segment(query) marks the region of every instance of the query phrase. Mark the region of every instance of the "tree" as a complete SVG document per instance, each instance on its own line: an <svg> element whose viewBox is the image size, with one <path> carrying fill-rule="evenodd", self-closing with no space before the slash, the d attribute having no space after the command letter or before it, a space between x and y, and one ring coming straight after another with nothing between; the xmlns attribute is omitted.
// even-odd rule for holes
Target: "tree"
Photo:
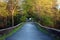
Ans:
<svg viewBox="0 0 60 40"><path fill-rule="evenodd" d="M34 20L39 20L37 21L45 25L46 26L48 26L56 28L57 26L56 25L57 19L58 21L60 16L58 15L60 15L56 7L57 3L56 4L57 0L26 0L23 2L23 6L22 9L23 7L23 12L29 14L27 15L32 15L29 17L33 17L37 19Z"/></svg>
<svg viewBox="0 0 60 40"><path fill-rule="evenodd" d="M17 7L18 0L9 0L7 4L7 9L9 12L9 14L12 19L12 26L14 26L14 17L13 16L15 11Z"/></svg>
<svg viewBox="0 0 60 40"><path fill-rule="evenodd" d="M6 2L0 2L0 28L5 28L7 25L7 19L8 13L6 9L6 4L7 6Z"/></svg>

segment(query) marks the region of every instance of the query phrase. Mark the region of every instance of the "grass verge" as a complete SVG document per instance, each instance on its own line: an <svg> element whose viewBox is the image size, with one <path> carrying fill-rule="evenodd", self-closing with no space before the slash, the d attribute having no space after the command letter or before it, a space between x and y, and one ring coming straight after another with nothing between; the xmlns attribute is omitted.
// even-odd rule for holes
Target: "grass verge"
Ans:
<svg viewBox="0 0 60 40"><path fill-rule="evenodd" d="M37 28L42 32L52 37L53 37L54 40L60 40L60 37L56 36L51 36L54 34L49 33L49 31L44 28L40 27L39 23L38 25L37 23L38 27Z"/></svg>
<svg viewBox="0 0 60 40"><path fill-rule="evenodd" d="M10 32L6 35L5 33L4 35L0 37L0 40L6 40L4 39L12 35L23 26L24 23L22 23L17 27L15 28Z"/></svg>
<svg viewBox="0 0 60 40"><path fill-rule="evenodd" d="M44 28L40 27L40 26L37 22L36 24L38 29L42 32L46 34L48 34L48 31Z"/></svg>

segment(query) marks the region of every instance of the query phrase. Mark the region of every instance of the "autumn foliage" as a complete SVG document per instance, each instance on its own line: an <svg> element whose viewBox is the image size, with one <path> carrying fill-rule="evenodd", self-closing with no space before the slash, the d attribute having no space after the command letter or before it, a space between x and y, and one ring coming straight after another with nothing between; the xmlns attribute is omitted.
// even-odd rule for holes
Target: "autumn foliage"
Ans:
<svg viewBox="0 0 60 40"><path fill-rule="evenodd" d="M60 14L58 9L57 8L57 0L26 0L24 4L23 8L27 14L32 15L30 16L34 18L34 20L35 20L41 24L48 27L56 28L60 29L60 15L59 17ZM25 6L25 7L24 8L24 6Z"/></svg>
<svg viewBox="0 0 60 40"><path fill-rule="evenodd" d="M38 22L43 25L49 27L60 29L60 10L58 10L57 5L57 0L25 0L20 3L23 5L20 5L18 4L19 0L10 0L7 2L0 2L0 28L4 28L16 25L21 22L25 22L27 20L25 19L31 17L34 21ZM21 9L23 10L20 10Z"/></svg>

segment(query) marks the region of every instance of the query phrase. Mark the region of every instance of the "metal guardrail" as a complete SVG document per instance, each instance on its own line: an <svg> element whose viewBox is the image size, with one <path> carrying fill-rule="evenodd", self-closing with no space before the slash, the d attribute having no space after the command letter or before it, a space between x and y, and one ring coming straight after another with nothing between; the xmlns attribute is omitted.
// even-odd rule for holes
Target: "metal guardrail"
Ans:
<svg viewBox="0 0 60 40"><path fill-rule="evenodd" d="M58 29L48 27L44 26L39 23L35 22L36 23L41 27L45 29L48 33L51 33L49 35L53 37L58 37L60 40L60 30Z"/></svg>
<svg viewBox="0 0 60 40"><path fill-rule="evenodd" d="M16 28L17 27L23 23L21 23L15 26L3 29L0 30L0 32L3 31L7 30Z"/></svg>
<svg viewBox="0 0 60 40"><path fill-rule="evenodd" d="M60 30L58 29L48 27L44 26L43 26L40 24L36 22L33 23L36 23L42 27L46 29L54 30L60 32ZM10 29L15 28L22 24L21 22L20 24L19 24L15 26L3 29L0 30L1 31L7 30Z"/></svg>
<svg viewBox="0 0 60 40"><path fill-rule="evenodd" d="M54 30L60 32L60 30L58 29L48 27L44 26L43 26L40 24L36 22L34 23L36 23L42 27L46 29Z"/></svg>

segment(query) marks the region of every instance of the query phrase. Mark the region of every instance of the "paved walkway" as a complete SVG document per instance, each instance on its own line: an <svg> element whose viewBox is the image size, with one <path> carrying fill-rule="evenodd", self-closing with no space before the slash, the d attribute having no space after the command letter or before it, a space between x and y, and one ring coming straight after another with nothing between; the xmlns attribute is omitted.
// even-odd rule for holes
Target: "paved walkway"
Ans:
<svg viewBox="0 0 60 40"><path fill-rule="evenodd" d="M14 34L11 36L5 39L8 40L53 40L52 37L45 34L37 29L35 24L31 23L27 22L29 23L23 24L25 25Z"/></svg>

